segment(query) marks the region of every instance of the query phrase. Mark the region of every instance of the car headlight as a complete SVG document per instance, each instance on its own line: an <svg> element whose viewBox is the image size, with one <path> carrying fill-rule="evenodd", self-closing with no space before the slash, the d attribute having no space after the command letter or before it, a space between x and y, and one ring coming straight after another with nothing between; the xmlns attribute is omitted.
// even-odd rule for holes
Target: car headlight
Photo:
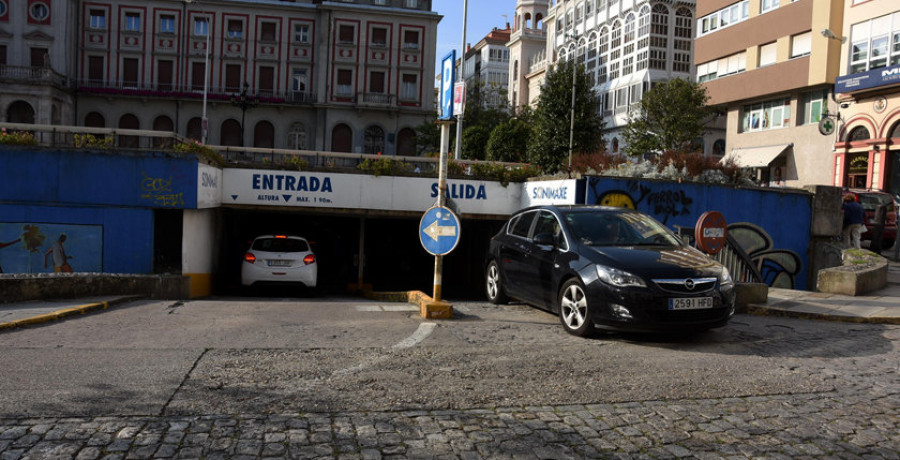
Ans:
<svg viewBox="0 0 900 460"><path fill-rule="evenodd" d="M596 265L596 268L598 276L602 281L608 284L619 287L646 287L646 285L642 279L630 273L613 268L600 265Z"/></svg>
<svg viewBox="0 0 900 460"><path fill-rule="evenodd" d="M729 270L725 267L723 265L722 270L722 272L720 281L720 285L725 286L729 286L734 284L734 282L730 274Z"/></svg>

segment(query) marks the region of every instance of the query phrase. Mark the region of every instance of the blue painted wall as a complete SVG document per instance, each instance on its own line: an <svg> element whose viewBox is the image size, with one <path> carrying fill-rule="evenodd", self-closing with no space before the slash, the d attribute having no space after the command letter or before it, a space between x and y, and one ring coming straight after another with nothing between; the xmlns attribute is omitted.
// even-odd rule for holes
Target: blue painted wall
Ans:
<svg viewBox="0 0 900 460"><path fill-rule="evenodd" d="M88 225L102 227L102 271L109 273L153 273L154 209L176 209L197 208L197 158L173 157L160 153L144 153L96 152L72 150L50 150L4 146L0 145L0 223L6 223L3 238L14 240L16 231L23 224L34 224L50 230L67 225ZM55 234L47 234L43 252L59 237ZM6 251L16 250L15 245L0 249L0 267ZM73 260L74 271L84 271Z"/></svg>
<svg viewBox="0 0 900 460"><path fill-rule="evenodd" d="M0 205L0 222L19 224L23 223L46 227L50 224L57 226L62 224L75 225L90 225L102 227L102 271L108 273L127 273L148 274L153 272L153 211L149 209L104 207L100 208L22 205ZM47 234L39 256L33 260L39 264L33 272L43 272L43 253L59 238L56 233ZM0 249L0 264L8 274L19 270L11 270L12 266L3 264L4 258L9 251L21 250L19 244ZM83 265L79 266L79 258L73 242L66 242L68 255L77 255L71 262L75 271L85 271ZM21 233L11 234L9 226L5 226L4 243L19 237Z"/></svg>
<svg viewBox="0 0 900 460"><path fill-rule="evenodd" d="M587 204L629 205L651 215L671 228L678 226L693 228L703 212L713 210L721 212L729 225L729 232L740 239L745 252L761 264L764 278L768 285L798 289L806 289L809 263L807 251L809 246L812 209L812 195L803 192L774 189L744 189L702 184L601 177L588 177L585 198Z"/></svg>
<svg viewBox="0 0 900 460"><path fill-rule="evenodd" d="M72 150L65 151L30 148L0 147L0 200L4 201L128 206L158 208L197 208L197 160L190 158L168 158L163 154L121 154L114 151L107 153Z"/></svg>

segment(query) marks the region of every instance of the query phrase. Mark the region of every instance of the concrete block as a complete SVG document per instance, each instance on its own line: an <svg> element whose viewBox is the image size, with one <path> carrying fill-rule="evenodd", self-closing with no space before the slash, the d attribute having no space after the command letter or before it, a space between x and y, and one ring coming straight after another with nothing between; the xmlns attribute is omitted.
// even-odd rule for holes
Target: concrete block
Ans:
<svg viewBox="0 0 900 460"><path fill-rule="evenodd" d="M865 250L858 250L852 249L844 251L844 265L820 270L817 276L817 291L823 292L853 296L861 295L884 288L887 284L888 265L887 260L880 256Z"/></svg>
<svg viewBox="0 0 900 460"><path fill-rule="evenodd" d="M842 189L838 187L819 185L807 187L807 190L813 194L812 207L811 236L816 237L829 237L841 234L843 219L841 208L842 202Z"/></svg>
<svg viewBox="0 0 900 460"><path fill-rule="evenodd" d="M750 304L763 304L767 303L768 297L768 286L763 283L739 283L735 285L735 313L746 313Z"/></svg>

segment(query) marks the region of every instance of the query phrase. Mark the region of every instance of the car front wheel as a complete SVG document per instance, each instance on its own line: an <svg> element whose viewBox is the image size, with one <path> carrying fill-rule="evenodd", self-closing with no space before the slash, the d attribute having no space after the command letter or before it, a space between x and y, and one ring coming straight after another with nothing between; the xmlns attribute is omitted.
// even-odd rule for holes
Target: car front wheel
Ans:
<svg viewBox="0 0 900 460"><path fill-rule="evenodd" d="M489 302L495 304L503 304L507 303L509 299L504 290L501 279L499 266L496 261L491 261L486 272L486 294Z"/></svg>
<svg viewBox="0 0 900 460"><path fill-rule="evenodd" d="M594 330L589 311L588 303L582 283L578 279L573 279L565 283L560 293L559 302L559 314L561 323L568 333L581 337L586 337L592 334Z"/></svg>

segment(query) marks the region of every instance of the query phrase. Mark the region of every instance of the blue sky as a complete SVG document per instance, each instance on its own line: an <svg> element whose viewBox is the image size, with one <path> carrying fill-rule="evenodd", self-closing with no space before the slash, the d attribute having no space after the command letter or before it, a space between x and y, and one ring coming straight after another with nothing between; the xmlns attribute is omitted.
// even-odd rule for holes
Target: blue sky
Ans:
<svg viewBox="0 0 900 460"><path fill-rule="evenodd" d="M473 45L479 41L495 27L503 29L508 21L512 27L514 20L516 0L468 0L466 42ZM438 26L435 70L439 72L441 59L455 48L459 55L462 41L463 11L464 0L433 0L432 9L443 16Z"/></svg>

